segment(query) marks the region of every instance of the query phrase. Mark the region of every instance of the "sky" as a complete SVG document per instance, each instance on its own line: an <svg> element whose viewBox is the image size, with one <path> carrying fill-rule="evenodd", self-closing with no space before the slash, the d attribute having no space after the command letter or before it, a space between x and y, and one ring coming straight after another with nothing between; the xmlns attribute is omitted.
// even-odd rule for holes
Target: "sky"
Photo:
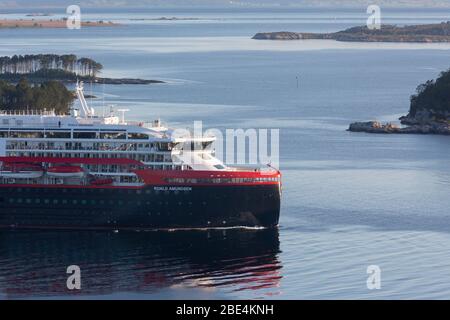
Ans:
<svg viewBox="0 0 450 320"><path fill-rule="evenodd" d="M77 4L86 7L97 7L146 6L190 6L194 5L205 6L244 6L248 7L257 6L336 6L366 6L369 4L379 4L383 6L402 6L425 7L450 7L450 0L0 0L0 8L14 8L63 7L73 4Z"/></svg>

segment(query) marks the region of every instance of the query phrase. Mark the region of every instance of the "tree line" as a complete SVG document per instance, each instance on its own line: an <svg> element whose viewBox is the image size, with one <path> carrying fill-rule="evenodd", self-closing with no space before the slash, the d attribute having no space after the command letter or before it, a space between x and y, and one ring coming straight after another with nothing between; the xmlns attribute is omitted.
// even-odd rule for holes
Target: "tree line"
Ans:
<svg viewBox="0 0 450 320"><path fill-rule="evenodd" d="M417 87L417 93L411 96L410 115L414 117L418 111L424 110L428 111L436 117L446 119L450 113L450 68L449 70L442 72L436 80L429 80Z"/></svg>
<svg viewBox="0 0 450 320"><path fill-rule="evenodd" d="M66 88L63 84L57 81L48 81L38 85L30 85L28 81L24 78L14 85L0 79L0 110L49 110L53 109L58 113L67 113L74 99L73 93Z"/></svg>
<svg viewBox="0 0 450 320"><path fill-rule="evenodd" d="M23 75L35 73L42 70L62 70L65 72L85 77L91 77L95 78L101 71L103 69L103 65L89 58L83 57L79 58L75 55L71 54L66 55L46 54L38 54L36 55L22 55L4 56L0 57L0 74L11 75L23 74Z"/></svg>

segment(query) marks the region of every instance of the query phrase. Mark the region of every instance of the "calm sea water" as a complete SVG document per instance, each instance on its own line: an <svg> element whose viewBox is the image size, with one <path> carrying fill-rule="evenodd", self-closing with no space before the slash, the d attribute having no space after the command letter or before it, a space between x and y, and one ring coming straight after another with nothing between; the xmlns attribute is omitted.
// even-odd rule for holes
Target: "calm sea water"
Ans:
<svg viewBox="0 0 450 320"><path fill-rule="evenodd" d="M175 126L191 126L194 120L203 120L206 127L224 128L280 128L280 157L284 189L279 230L237 230L198 232L164 232L0 231L0 298L112 298L165 299L174 298L223 299L384 298L448 298L450 291L450 157L449 136L375 135L345 132L349 123L356 120L394 121L408 110L408 100L417 85L450 67L450 44L352 44L323 41L272 42L250 40L254 33L261 31L332 31L365 23L365 10L319 9L214 9L130 10L86 11L82 18L111 20L122 23L120 27L71 30L0 30L0 54L49 53L74 53L103 62L105 77L136 77L167 80L168 84L143 86L87 86L87 90L102 98L92 101L97 108L110 104L131 109L128 118L151 120L159 117ZM427 23L448 20L450 10L391 10L383 11L384 23ZM65 290L66 266L77 263L82 268L82 291L75 293ZM382 289L373 291L366 288L366 267L377 264L381 269ZM164 21L150 20L164 16L191 18L196 20ZM23 11L0 12L0 17L24 17Z"/></svg>

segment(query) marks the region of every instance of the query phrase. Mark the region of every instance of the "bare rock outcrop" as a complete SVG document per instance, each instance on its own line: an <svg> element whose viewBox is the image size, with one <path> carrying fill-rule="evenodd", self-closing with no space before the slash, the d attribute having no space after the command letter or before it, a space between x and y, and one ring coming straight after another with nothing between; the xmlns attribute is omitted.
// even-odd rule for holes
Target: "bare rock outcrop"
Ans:
<svg viewBox="0 0 450 320"><path fill-rule="evenodd" d="M450 135L450 123L446 121L430 121L425 123L421 123L417 122L411 120L410 125L404 127L400 127L396 125L389 123L383 124L377 121L359 122L355 122L350 124L348 131L355 132L364 132L370 133L391 134L395 133L400 134L429 134Z"/></svg>

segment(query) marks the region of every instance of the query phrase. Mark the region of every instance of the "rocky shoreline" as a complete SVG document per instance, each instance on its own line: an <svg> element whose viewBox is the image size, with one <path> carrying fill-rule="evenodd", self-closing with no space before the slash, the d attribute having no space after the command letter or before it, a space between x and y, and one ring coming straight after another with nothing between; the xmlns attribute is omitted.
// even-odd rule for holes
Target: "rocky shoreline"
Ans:
<svg viewBox="0 0 450 320"><path fill-rule="evenodd" d="M442 121L431 120L427 121L419 121L416 119L405 116L400 118L401 123L406 126L402 127L391 123L382 123L378 121L356 122L350 124L348 130L351 132L361 132L381 134L427 134L450 135L450 122L442 120Z"/></svg>
<svg viewBox="0 0 450 320"><path fill-rule="evenodd" d="M112 78L101 78L97 77L92 81L96 83L107 84L112 84L116 85L125 84L139 85L156 84L161 84L166 82L159 80L133 79L135 78L120 78L116 79Z"/></svg>
<svg viewBox="0 0 450 320"><path fill-rule="evenodd" d="M305 40L309 39L332 40L347 42L390 42L441 43L450 42L450 22L443 22L435 24L399 26L391 25L382 25L380 29L370 29L366 26L353 27L348 29L332 33L308 33L283 31L277 32L264 32L255 34L252 39L259 40Z"/></svg>
<svg viewBox="0 0 450 320"><path fill-rule="evenodd" d="M64 78L56 77L37 77L28 75L24 77L26 77L30 82L39 84L45 82L52 80L62 82L67 84L71 83L75 83L79 80L88 83L108 84L115 85L140 85L159 84L163 84L167 82L159 80L152 80L132 78L107 78L97 77L93 78L89 77L62 77ZM5 80L10 82L15 83L19 82L24 75L20 74L14 75L0 75L0 80Z"/></svg>
<svg viewBox="0 0 450 320"><path fill-rule="evenodd" d="M67 21L64 19L4 19L0 19L0 29L19 28L67 28ZM119 24L108 21L82 21L81 24L82 27L112 27L119 26Z"/></svg>

